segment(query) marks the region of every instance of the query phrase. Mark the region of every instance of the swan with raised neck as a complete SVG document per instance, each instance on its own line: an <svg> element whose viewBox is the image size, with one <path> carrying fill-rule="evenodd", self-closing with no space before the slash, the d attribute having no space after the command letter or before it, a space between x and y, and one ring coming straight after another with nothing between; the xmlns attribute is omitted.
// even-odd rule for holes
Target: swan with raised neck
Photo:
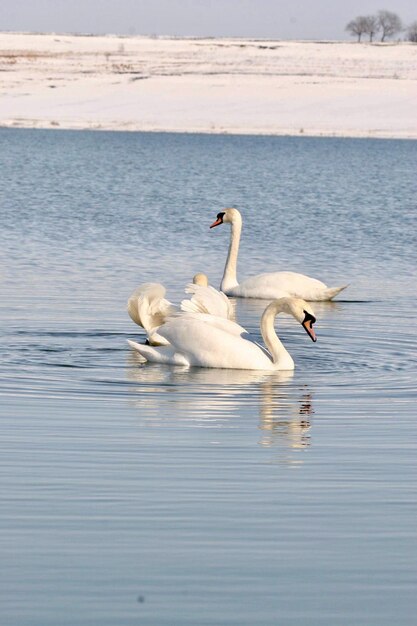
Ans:
<svg viewBox="0 0 417 626"><path fill-rule="evenodd" d="M270 272L251 277L239 283L237 279L237 262L242 226L242 218L240 212L234 208L226 208L217 214L217 218L209 228L213 228L224 223L230 223L231 229L229 248L220 289L229 296L265 299L275 299L283 297L298 297L308 301L321 301L330 300L349 285L345 285L340 287L330 288L321 281L299 273L288 271Z"/></svg>

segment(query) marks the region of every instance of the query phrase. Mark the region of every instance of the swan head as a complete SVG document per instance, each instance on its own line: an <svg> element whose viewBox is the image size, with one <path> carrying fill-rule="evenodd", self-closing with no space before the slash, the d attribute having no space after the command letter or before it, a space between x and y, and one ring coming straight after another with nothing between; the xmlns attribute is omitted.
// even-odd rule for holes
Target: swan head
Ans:
<svg viewBox="0 0 417 626"><path fill-rule="evenodd" d="M290 302L289 305L290 311L295 318L299 321L313 342L317 342L317 338L312 325L316 322L316 318L314 312L307 302L302 299L298 298L289 298Z"/></svg>
<svg viewBox="0 0 417 626"><path fill-rule="evenodd" d="M290 314L301 324L313 342L317 342L317 338L312 325L317 321L313 310L307 302L300 298L289 297L285 297L275 301L271 304L275 310Z"/></svg>
<svg viewBox="0 0 417 626"><path fill-rule="evenodd" d="M210 228L217 226L224 223L232 223L241 222L241 214L237 209L233 208L227 208L220 211L217 215L216 220L211 224Z"/></svg>
<svg viewBox="0 0 417 626"><path fill-rule="evenodd" d="M195 285L207 287L209 285L208 276L203 273L199 273L195 274L192 281Z"/></svg>

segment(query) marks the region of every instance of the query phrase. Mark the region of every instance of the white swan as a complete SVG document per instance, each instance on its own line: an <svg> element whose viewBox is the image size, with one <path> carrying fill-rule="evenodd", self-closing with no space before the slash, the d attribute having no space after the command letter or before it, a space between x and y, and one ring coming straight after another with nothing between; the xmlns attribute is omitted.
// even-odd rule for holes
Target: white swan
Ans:
<svg viewBox="0 0 417 626"><path fill-rule="evenodd" d="M199 273L193 277L193 283L186 286L185 293L192 294L192 298L182 300L179 308L165 298L166 290L161 283L146 283L138 287L128 299L127 311L133 322L146 330L148 337L148 342L152 345L168 345L168 341L160 335L158 331L168 318L181 310L187 312L213 315L230 319L234 319L234 307L225 294L208 285L207 275Z"/></svg>
<svg viewBox="0 0 417 626"><path fill-rule="evenodd" d="M227 208L217 214L217 218L210 228L226 223L231 223L231 235L228 253L220 289L229 296L265 299L274 299L289 296L302 298L308 301L329 301L349 285L333 288L329 288L321 281L298 273L286 271L264 273L247 279L239 284L237 280L237 261L242 225L241 213L235 208Z"/></svg>
<svg viewBox="0 0 417 626"><path fill-rule="evenodd" d="M307 303L301 299L285 297L274 301L267 306L261 318L261 331L267 350L251 339L246 330L235 322L226 319L205 314L186 313L169 319L159 330L160 334L169 342L170 346L154 347L129 341L130 346L137 350L145 361L179 365L218 368L258 370L294 370L294 361L279 339L274 328L275 317L280 313L290 314L301 323L313 341L317 340L312 326L316 320L313 312Z"/></svg>

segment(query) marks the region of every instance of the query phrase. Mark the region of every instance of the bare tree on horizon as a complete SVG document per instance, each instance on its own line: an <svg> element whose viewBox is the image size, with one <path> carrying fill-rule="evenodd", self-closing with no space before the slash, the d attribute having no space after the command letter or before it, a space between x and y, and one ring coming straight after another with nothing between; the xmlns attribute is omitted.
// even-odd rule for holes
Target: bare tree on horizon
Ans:
<svg viewBox="0 0 417 626"><path fill-rule="evenodd" d="M349 33L358 37L358 42L361 42L361 35L367 32L367 17L363 16L359 16L352 20L346 25L345 30L349 32Z"/></svg>
<svg viewBox="0 0 417 626"><path fill-rule="evenodd" d="M417 21L414 22L408 26L407 31L407 37L408 41L415 43L417 43Z"/></svg>
<svg viewBox="0 0 417 626"><path fill-rule="evenodd" d="M366 28L365 33L369 35L369 41L372 43L374 35L380 30L380 27L378 17L373 15L370 15L365 17L366 24Z"/></svg>
<svg viewBox="0 0 417 626"><path fill-rule="evenodd" d="M402 24L401 20L397 14L386 10L382 10L378 12L377 18L379 29L382 32L381 37L381 42L384 42L386 37L392 36L402 30Z"/></svg>

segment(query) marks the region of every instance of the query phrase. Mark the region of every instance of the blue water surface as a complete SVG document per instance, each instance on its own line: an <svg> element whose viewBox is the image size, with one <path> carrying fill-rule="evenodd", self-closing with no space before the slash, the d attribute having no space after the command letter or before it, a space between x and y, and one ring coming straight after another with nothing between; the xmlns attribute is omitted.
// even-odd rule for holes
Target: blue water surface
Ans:
<svg viewBox="0 0 417 626"><path fill-rule="evenodd" d="M416 239L416 141L21 130L0 130L0 413L0 607L4 626L128 626L142 624L149 626L277 626L406 626L415 624L417 582ZM241 209L244 221L238 271L240 278L275 269L300 271L332 285L351 283L335 302L315 304L318 342L314 345L294 320L278 318L277 330L297 364L293 374L179 368L139 363L126 339L144 340L144 334L126 315L126 299L138 284L149 281L163 282L170 300L180 302L186 284L198 270L206 272L215 287L220 284L229 238L228 226L208 230L218 212L229 205ZM235 307L239 322L260 340L259 321L266 302L239 299Z"/></svg>

